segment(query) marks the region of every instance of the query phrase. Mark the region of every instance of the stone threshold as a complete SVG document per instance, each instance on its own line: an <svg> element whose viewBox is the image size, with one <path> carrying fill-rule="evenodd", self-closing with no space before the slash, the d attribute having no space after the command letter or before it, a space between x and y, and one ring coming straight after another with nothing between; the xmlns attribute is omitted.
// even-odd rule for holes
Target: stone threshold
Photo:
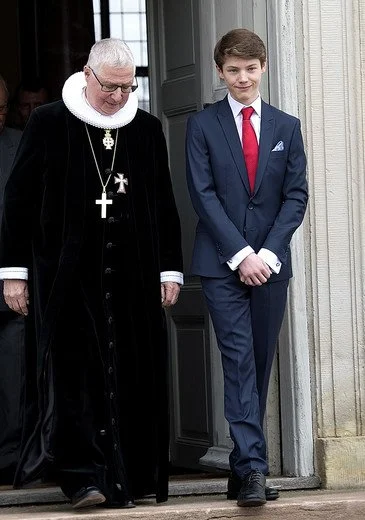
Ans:
<svg viewBox="0 0 365 520"><path fill-rule="evenodd" d="M333 520L364 520L365 504L365 491L346 491L302 490L300 491L283 491L279 500L272 502L268 502L265 506L247 508L237 507L234 501L227 501L221 495L172 497L167 503L157 504L151 499L142 500L137 502L137 507L133 509L117 509L95 508L76 513L69 504L60 504L36 506L10 507L0 508L0 520L74 520L78 517L84 520L225 520L231 519L290 520L322 520L327 517Z"/></svg>
<svg viewBox="0 0 365 520"><path fill-rule="evenodd" d="M68 500L64 495L58 486L43 486L16 490L9 488L0 488L0 507L9 506L18 506L34 504L54 504L67 502ZM225 495L227 487L227 478L200 478L196 476L190 478L174 477L170 478L169 489L169 497L181 497L211 495ZM320 481L318 477L313 476L311 477L287 477L267 478L268 485L275 487L281 490L294 490L315 489L320 487Z"/></svg>

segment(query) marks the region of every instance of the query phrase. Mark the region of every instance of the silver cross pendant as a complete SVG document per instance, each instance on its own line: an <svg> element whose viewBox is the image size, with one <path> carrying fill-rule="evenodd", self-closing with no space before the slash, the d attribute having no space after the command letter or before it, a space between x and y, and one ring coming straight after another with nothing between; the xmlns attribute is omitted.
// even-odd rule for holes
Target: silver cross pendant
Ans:
<svg viewBox="0 0 365 520"><path fill-rule="evenodd" d="M106 211L107 205L110 205L114 202L110 199L107 199L107 196L105 191L103 191L102 194L101 199L97 199L95 202L96 205L101 205L101 218L106 218Z"/></svg>

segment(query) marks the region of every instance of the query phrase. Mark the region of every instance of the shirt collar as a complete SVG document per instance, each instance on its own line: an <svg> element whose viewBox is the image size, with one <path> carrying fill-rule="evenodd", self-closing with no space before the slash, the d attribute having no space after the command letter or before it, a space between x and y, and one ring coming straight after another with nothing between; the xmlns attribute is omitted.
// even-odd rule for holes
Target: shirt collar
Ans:
<svg viewBox="0 0 365 520"><path fill-rule="evenodd" d="M257 115L261 118L261 97L259 93L258 97L249 105L245 105L237 101L232 97L230 93L228 93L228 101L234 117L235 118L240 114L242 109L247 107L248 106L252 106L254 109Z"/></svg>
<svg viewBox="0 0 365 520"><path fill-rule="evenodd" d="M123 127L131 122L135 117L138 107L138 99L135 93L130 93L126 104L116 113L112 115L103 115L96 111L90 104L86 98L85 93L86 82L83 72L78 72L69 77L65 83L62 92L62 97L65 104L69 111L80 120L86 123L99 128L106 128L111 129Z"/></svg>

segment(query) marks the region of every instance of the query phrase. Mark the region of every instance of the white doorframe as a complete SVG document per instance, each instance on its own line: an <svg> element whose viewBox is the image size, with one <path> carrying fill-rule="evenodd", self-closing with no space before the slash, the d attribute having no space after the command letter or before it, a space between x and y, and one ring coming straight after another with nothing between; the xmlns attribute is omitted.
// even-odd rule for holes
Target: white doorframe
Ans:
<svg viewBox="0 0 365 520"><path fill-rule="evenodd" d="M294 277L290 280L287 310L279 341L279 361L282 426L282 453L284 474L303 476L314 475L314 449L311 400L310 355L308 337L308 317L306 305L306 286L304 244L304 225L294 235L291 246ZM287 2L287 0L269 0L267 4L269 70L270 78L270 99L272 104L298 117L299 111L298 89L300 88L296 72L302 61L301 50L302 46L301 22L295 18L295 2Z"/></svg>
<svg viewBox="0 0 365 520"><path fill-rule="evenodd" d="M281 404L281 420L283 475L308 477L314 474L312 416L310 374L310 356L307 325L305 263L304 254L304 232L302 226L295 234L291 245L294 276L290 282L287 309L279 341L279 369ZM279 0L256 0L253 4L253 19L255 23L255 11L259 12L266 2L269 61L269 82L270 100L272 104L294 115L298 115L298 81L295 73L302 58L294 43L301 40L300 24L295 18L295 1ZM201 97L204 102L213 102L225 95L217 83L212 56L213 49L212 44L216 37L216 17L211 0L199 0L200 10L204 15L200 17L201 44L199 51L200 57ZM152 89L151 106L153 112L158 114L160 93L156 91L159 64L155 54L163 52L162 37L160 41L149 41L149 45L152 50L149 54L151 84L156 86ZM214 2L215 7L221 11L220 16L225 17L230 5L235 9L235 14L240 14L240 20L244 20L249 11L248 6L244 7L240 0L222 0ZM222 403L217 402L216 418L220 424L218 429L221 435L216 440L228 445L226 428L223 424ZM150 27L163 15L153 0L146 0L150 7L148 15L148 23ZM213 394L218 401L222 400L221 392L215 392L213 387ZM214 383L221 384L213 367ZM149 37L155 33L150 29Z"/></svg>

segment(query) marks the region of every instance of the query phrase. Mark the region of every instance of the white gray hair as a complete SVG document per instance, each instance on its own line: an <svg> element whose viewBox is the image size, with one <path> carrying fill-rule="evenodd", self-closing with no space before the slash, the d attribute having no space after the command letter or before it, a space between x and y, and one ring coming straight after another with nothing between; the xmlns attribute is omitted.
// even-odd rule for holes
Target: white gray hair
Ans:
<svg viewBox="0 0 365 520"><path fill-rule="evenodd" d="M105 38L95 43L91 48L87 64L87 66L97 71L105 65L112 67L132 67L135 71L135 66L133 54L127 44L122 40L115 38Z"/></svg>

